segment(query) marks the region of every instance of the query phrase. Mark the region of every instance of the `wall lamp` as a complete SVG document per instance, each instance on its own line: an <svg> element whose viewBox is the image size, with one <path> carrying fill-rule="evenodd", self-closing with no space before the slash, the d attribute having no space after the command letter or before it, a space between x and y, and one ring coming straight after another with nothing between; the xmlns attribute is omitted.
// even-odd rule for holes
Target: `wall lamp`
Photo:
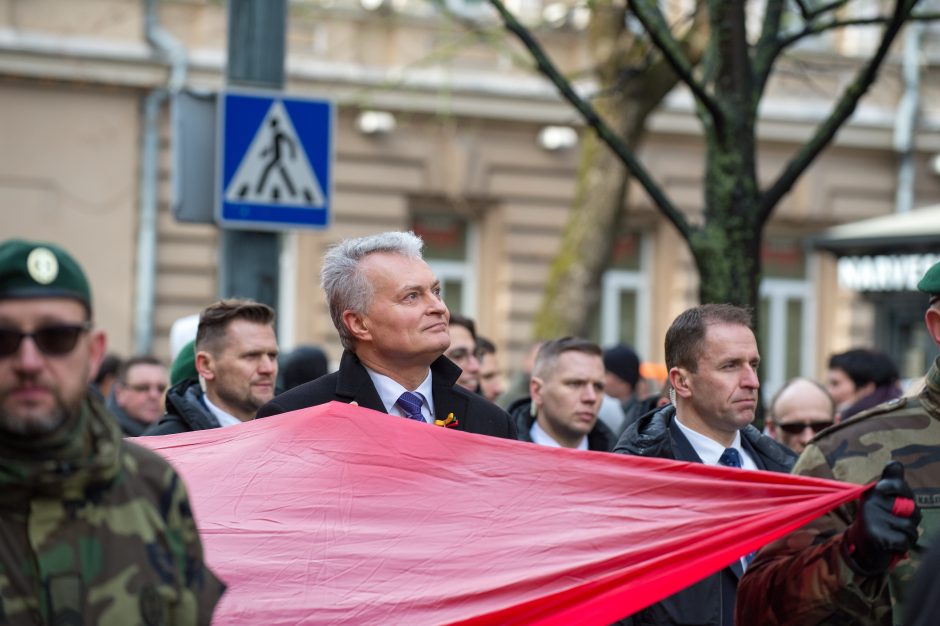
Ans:
<svg viewBox="0 0 940 626"><path fill-rule="evenodd" d="M388 134L394 131L396 126L396 121L395 117L392 113L385 111L367 110L360 112L356 120L356 125L359 131L365 135L374 135L378 136Z"/></svg>
<svg viewBox="0 0 940 626"><path fill-rule="evenodd" d="M538 143L544 149L550 151L556 151L569 149L575 146L578 141L578 135L574 128L566 126L546 126L541 129L538 134Z"/></svg>

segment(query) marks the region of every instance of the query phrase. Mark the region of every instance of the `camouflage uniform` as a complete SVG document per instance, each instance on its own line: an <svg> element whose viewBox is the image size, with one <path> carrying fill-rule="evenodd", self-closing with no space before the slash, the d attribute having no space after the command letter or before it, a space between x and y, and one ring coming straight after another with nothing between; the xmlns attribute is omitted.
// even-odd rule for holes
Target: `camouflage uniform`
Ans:
<svg viewBox="0 0 940 626"><path fill-rule="evenodd" d="M119 429L99 400L88 394L78 415L68 419L65 425L46 437L22 437L0 432L0 623L14 626L29 624L112 624L120 626L166 624L207 624L224 587L204 564L201 546L182 481L164 460L146 449L123 441Z"/></svg>
<svg viewBox="0 0 940 626"><path fill-rule="evenodd" d="M857 507L855 502L840 507L760 550L739 584L735 623L741 626L806 625L824 624L887 625L903 623L903 607L910 581L920 562L923 551L940 527L940 362L939 358L927 374L924 389L917 398L897 398L821 433L807 446L793 470L796 474L862 484L878 481L886 463L894 459L904 464L906 480L913 490L923 516L919 529L920 538L917 546L887 574L867 575L850 567L843 553L843 532L854 520Z"/></svg>

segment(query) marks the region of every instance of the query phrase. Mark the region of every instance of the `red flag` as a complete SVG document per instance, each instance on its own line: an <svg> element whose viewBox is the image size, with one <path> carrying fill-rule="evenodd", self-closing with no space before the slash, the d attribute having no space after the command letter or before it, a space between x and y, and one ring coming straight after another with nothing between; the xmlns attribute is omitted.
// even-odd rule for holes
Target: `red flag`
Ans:
<svg viewBox="0 0 940 626"><path fill-rule="evenodd" d="M216 611L215 624L513 624L606 624L630 614L722 568L747 553L860 494L866 487L779 474L555 448L463 433L335 403L231 427L169 436L134 439L167 457L186 479L210 567L230 586Z"/></svg>

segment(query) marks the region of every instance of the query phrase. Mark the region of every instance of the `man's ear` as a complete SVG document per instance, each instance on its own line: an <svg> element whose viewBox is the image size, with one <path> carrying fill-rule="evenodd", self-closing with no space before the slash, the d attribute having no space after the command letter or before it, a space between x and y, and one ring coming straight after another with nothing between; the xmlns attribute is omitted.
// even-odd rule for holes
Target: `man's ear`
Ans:
<svg viewBox="0 0 940 626"><path fill-rule="evenodd" d="M940 309L939 305L935 304L927 310L925 317L925 322L929 333L936 344L940 347Z"/></svg>
<svg viewBox="0 0 940 626"><path fill-rule="evenodd" d="M874 381L870 381L864 385L860 387L856 387L855 392L856 400L860 399L871 394L876 390L876 386Z"/></svg>
<svg viewBox="0 0 940 626"><path fill-rule="evenodd" d="M88 379L85 383L90 384L94 379L105 355L107 344L106 336L103 330L94 330L90 332L89 345L89 363L90 365Z"/></svg>
<svg viewBox="0 0 940 626"><path fill-rule="evenodd" d="M532 400L533 406L540 406L542 402L541 394L544 384L543 380L534 376L530 378L529 388L531 400Z"/></svg>
<svg viewBox="0 0 940 626"><path fill-rule="evenodd" d="M342 321L351 335L358 341L368 341L372 339L371 331L369 327L369 321L365 316L357 312L350 310L345 310L342 315Z"/></svg>
<svg viewBox="0 0 940 626"><path fill-rule="evenodd" d="M691 390L689 384L689 373L686 369L679 367L672 367L669 372L669 379L677 397L687 398L691 396Z"/></svg>
<svg viewBox="0 0 940 626"><path fill-rule="evenodd" d="M214 363L212 355L206 351L197 351L195 357L195 366L200 377L206 380L212 380L215 378L214 369Z"/></svg>
<svg viewBox="0 0 940 626"><path fill-rule="evenodd" d="M112 393L115 401L119 406L123 406L125 400L128 396L128 389L116 380L112 387Z"/></svg>
<svg viewBox="0 0 940 626"><path fill-rule="evenodd" d="M765 415L765 427L770 437L776 441L779 441L779 433L776 425L773 420L769 415Z"/></svg>

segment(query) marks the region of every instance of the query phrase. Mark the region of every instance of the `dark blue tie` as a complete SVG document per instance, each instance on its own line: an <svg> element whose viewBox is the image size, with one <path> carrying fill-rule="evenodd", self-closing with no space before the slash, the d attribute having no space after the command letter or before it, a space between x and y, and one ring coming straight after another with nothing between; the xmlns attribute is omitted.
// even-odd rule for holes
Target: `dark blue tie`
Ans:
<svg viewBox="0 0 940 626"><path fill-rule="evenodd" d="M719 464L731 467L742 468L742 463L740 455L736 449L732 448L727 448L721 455L718 461Z"/></svg>
<svg viewBox="0 0 940 626"><path fill-rule="evenodd" d="M725 466L739 468L743 468L741 457L738 451L733 448L727 448L719 458L718 463ZM746 569L747 565L749 565L755 554L755 552L753 552L744 556L743 559L742 569Z"/></svg>
<svg viewBox="0 0 940 626"><path fill-rule="evenodd" d="M421 411L423 402L421 397L409 391L405 391L399 398L396 403L407 418L427 423Z"/></svg>

